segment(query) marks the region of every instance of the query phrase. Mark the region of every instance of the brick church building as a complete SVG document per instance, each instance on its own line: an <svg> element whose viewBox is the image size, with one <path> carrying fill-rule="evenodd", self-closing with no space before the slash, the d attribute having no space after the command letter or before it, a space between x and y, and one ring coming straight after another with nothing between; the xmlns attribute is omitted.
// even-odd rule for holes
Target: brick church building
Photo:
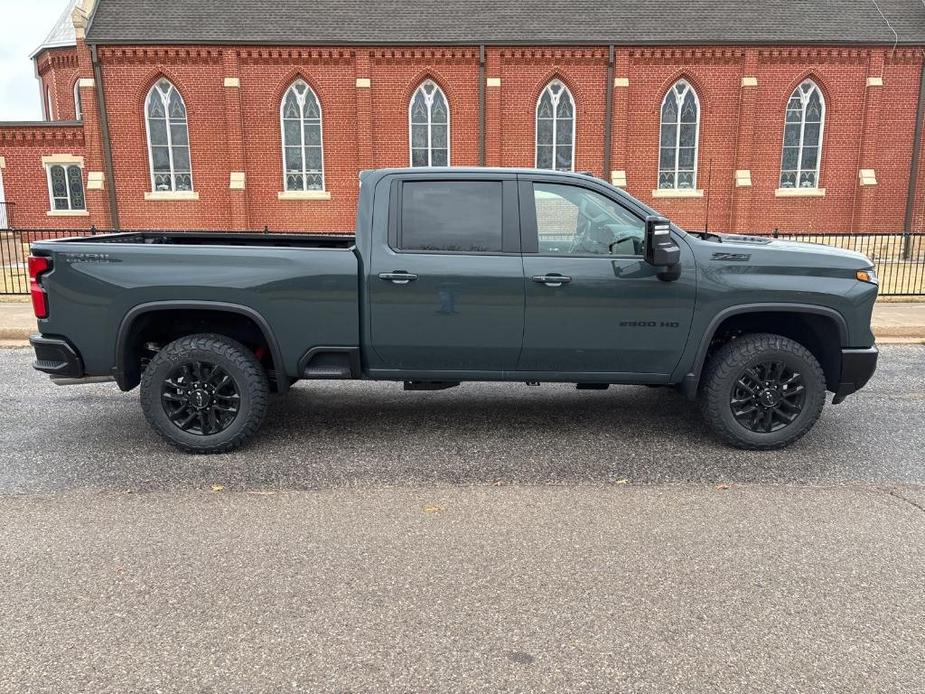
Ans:
<svg viewBox="0 0 925 694"><path fill-rule="evenodd" d="M736 231L920 231L925 229L925 174L921 173L925 44L925 4L917 0L660 0L471 0L467 1L239 0L74 0L33 58L45 115L44 122L0 123L0 223L19 228L221 229L351 231L361 169L396 166L517 166L589 171L614 183L688 228Z"/></svg>

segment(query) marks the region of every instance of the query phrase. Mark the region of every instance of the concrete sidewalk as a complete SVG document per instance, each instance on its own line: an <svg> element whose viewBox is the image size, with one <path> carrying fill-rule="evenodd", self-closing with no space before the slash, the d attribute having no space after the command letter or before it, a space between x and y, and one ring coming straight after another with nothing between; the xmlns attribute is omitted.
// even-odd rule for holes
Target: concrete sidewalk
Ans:
<svg viewBox="0 0 925 694"><path fill-rule="evenodd" d="M876 305L872 321L874 332L880 342L892 342L925 341L925 302L917 303L891 303L881 302ZM31 306L29 302L0 302L0 341L9 342L23 342L37 330Z"/></svg>

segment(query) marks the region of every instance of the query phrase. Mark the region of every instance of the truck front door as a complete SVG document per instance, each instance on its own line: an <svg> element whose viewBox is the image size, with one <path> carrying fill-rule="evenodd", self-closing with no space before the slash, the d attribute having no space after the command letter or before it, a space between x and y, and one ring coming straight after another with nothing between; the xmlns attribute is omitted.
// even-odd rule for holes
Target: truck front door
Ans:
<svg viewBox="0 0 925 694"><path fill-rule="evenodd" d="M399 371L405 378L426 377L430 379L514 370L522 345L525 290L521 257L516 176L508 175L439 176L436 172L399 176L391 182L387 242L381 236L373 238L371 267L368 272L370 371Z"/></svg>
<svg viewBox="0 0 925 694"><path fill-rule="evenodd" d="M519 370L584 374L613 374L615 380L634 374L671 374L685 346L693 314L695 291L692 252L683 242L681 278L667 283L657 278L658 270L646 264L643 257L644 217L637 211L587 184L538 175L521 178L520 187L526 297L524 344L518 366Z"/></svg>

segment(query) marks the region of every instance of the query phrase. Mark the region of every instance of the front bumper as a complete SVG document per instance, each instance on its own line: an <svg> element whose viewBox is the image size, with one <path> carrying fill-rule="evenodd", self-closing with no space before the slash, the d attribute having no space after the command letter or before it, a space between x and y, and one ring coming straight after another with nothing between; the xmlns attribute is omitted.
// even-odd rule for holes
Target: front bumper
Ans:
<svg viewBox="0 0 925 694"><path fill-rule="evenodd" d="M842 354L840 379L832 403L837 404L841 402L849 395L860 389L869 381L876 369L879 352L875 346L864 349L843 349Z"/></svg>
<svg viewBox="0 0 925 694"><path fill-rule="evenodd" d="M36 358L33 363L33 367L56 378L80 378L84 376L84 368L82 360L78 352L64 338L48 337L38 334L30 337L30 342L35 352Z"/></svg>

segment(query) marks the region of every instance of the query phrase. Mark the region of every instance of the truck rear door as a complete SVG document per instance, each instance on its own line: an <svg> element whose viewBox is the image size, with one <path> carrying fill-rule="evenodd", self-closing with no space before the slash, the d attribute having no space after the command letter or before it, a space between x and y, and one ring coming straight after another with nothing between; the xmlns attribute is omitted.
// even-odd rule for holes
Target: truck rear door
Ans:
<svg viewBox="0 0 925 694"><path fill-rule="evenodd" d="M679 280L664 282L657 277L658 269L646 264L643 257L644 219L640 213L607 194L607 188L588 182L538 175L520 177L520 186L526 298L524 345L518 366L519 370L584 374L611 374L622 381L632 374L671 374L686 344L694 309L696 281L692 253L687 245L682 243L682 270Z"/></svg>
<svg viewBox="0 0 925 694"><path fill-rule="evenodd" d="M515 370L522 344L525 294L520 242L516 176L508 174L444 174L424 172L397 176L391 181L387 239L381 232L373 237L368 282L370 348L367 353L371 373L378 370L399 371L407 378L418 376L439 377Z"/></svg>

